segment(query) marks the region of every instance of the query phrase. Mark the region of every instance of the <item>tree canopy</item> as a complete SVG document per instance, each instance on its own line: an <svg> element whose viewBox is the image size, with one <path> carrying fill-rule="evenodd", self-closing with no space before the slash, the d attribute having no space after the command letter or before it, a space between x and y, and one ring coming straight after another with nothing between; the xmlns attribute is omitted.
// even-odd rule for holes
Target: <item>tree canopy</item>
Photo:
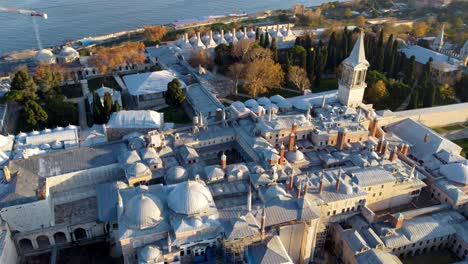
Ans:
<svg viewBox="0 0 468 264"><path fill-rule="evenodd" d="M33 99L33 100L37 98L37 87L33 79L24 68L16 72L12 80L11 85L11 91L18 91L23 94L22 95L23 98L29 99ZM17 98L22 97L20 96L15 97Z"/></svg>
<svg viewBox="0 0 468 264"><path fill-rule="evenodd" d="M47 113L44 110L38 103L32 100L28 100L25 105L23 109L23 116L28 124L29 124L33 126L38 126L38 125L47 121L48 117Z"/></svg>
<svg viewBox="0 0 468 264"><path fill-rule="evenodd" d="M173 79L172 81L168 83L166 95L166 102L174 106L179 106L185 101L186 97L184 91L182 90L182 86L179 80L177 79Z"/></svg>
<svg viewBox="0 0 468 264"><path fill-rule="evenodd" d="M156 42L159 41L166 35L167 31L166 27L164 26L154 25L156 26L144 26L144 35L146 39L152 41Z"/></svg>
<svg viewBox="0 0 468 264"><path fill-rule="evenodd" d="M266 92L269 88L277 87L281 85L284 79L284 73L282 69L280 64L276 63L270 58L258 58L247 64L244 78L245 84L244 86L248 92L251 96L256 97L261 93Z"/></svg>

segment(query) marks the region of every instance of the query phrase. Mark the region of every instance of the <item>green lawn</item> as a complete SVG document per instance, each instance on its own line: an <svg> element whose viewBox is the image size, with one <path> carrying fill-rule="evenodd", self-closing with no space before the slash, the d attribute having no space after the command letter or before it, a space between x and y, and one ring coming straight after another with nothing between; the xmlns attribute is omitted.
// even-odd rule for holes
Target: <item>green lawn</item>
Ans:
<svg viewBox="0 0 468 264"><path fill-rule="evenodd" d="M174 123L179 124L187 123L191 121L189 117L187 115L182 107L176 107L178 108L171 106L158 110L159 111L157 112L164 113L164 121L166 122L170 122Z"/></svg>
<svg viewBox="0 0 468 264"><path fill-rule="evenodd" d="M312 92L315 93L332 90L338 89L338 80L333 78L334 79L324 79L320 81L320 85L318 86L312 85Z"/></svg>
<svg viewBox="0 0 468 264"><path fill-rule="evenodd" d="M277 94L283 96L284 98L288 98L302 95L303 94L299 91L295 92L287 90L275 88L273 89L271 89L267 92L260 95L258 96L260 97L264 97L262 96L269 97L270 97Z"/></svg>
<svg viewBox="0 0 468 264"><path fill-rule="evenodd" d="M439 127L431 128L435 131L439 133L441 133L449 131L460 130L466 128L459 124L454 124L456 125L452 125L443 127Z"/></svg>
<svg viewBox="0 0 468 264"><path fill-rule="evenodd" d="M244 102L248 100L250 98L242 96L229 95L224 98L234 101L239 101Z"/></svg>
<svg viewBox="0 0 468 264"><path fill-rule="evenodd" d="M433 264L452 263L456 262L461 260L457 257L457 256L447 249L442 250L438 251L427 252L423 254L411 257L403 258L399 259L405 264L410 264L429 263Z"/></svg>
<svg viewBox="0 0 468 264"><path fill-rule="evenodd" d="M468 158L468 138L464 138L466 139L453 140L455 141L452 141L464 149L462 151L462 155L466 156L464 157L467 158Z"/></svg>
<svg viewBox="0 0 468 264"><path fill-rule="evenodd" d="M117 89L115 90L121 91L121 88L112 76L103 76L105 77L100 77L88 80L88 87L90 91L93 91L102 87L103 86L110 88Z"/></svg>
<svg viewBox="0 0 468 264"><path fill-rule="evenodd" d="M83 95L82 88L80 83L75 83L77 84L65 85L60 87L63 95L67 97L68 98L73 98L82 97Z"/></svg>

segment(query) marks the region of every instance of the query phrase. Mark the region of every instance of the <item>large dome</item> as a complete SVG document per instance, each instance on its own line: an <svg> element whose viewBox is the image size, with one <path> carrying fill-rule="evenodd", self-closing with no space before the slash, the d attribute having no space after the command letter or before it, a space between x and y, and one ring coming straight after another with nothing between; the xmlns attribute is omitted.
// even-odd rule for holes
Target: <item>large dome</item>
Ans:
<svg viewBox="0 0 468 264"><path fill-rule="evenodd" d="M46 49L41 49L43 50L38 51L35 56L36 61L40 63L54 63L55 61L55 57L53 53L51 51Z"/></svg>
<svg viewBox="0 0 468 264"><path fill-rule="evenodd" d="M286 153L286 159L290 162L295 163L293 162L298 162L304 160L304 155L301 151L297 149L297 146L296 149L294 151L290 151Z"/></svg>
<svg viewBox="0 0 468 264"><path fill-rule="evenodd" d="M126 222L130 228L135 229L142 229L151 228L157 225L162 219L162 214L161 209L163 208L160 200L156 196L149 194L142 194L134 196L130 199L126 205L124 212L124 217Z"/></svg>
<svg viewBox="0 0 468 264"><path fill-rule="evenodd" d="M176 213L186 215L192 215L201 213L209 209L210 205L214 204L213 203L213 199L209 190L204 186L200 183L195 181L185 181L187 182L180 183L171 191L168 198L168 202L169 208L173 210Z"/></svg>
<svg viewBox="0 0 468 264"><path fill-rule="evenodd" d="M126 168L126 172L127 178L139 177L150 176L151 178L152 174L150 170L147 166L140 162L136 162L130 165Z"/></svg>
<svg viewBox="0 0 468 264"><path fill-rule="evenodd" d="M464 185L468 185L468 166L462 163L449 163L451 164L446 164L441 166L440 169L441 174L443 174L448 179L453 182Z"/></svg>
<svg viewBox="0 0 468 264"><path fill-rule="evenodd" d="M79 54L76 50L71 47L66 47L62 49L60 53L60 56L65 57L72 57L79 56Z"/></svg>
<svg viewBox="0 0 468 264"><path fill-rule="evenodd" d="M158 263L163 261L163 255L161 251L158 247L151 245L146 245L139 253L139 263L141 264Z"/></svg>
<svg viewBox="0 0 468 264"><path fill-rule="evenodd" d="M169 168L166 174L166 183L169 184L174 184L182 182L188 180L188 173L186 169L180 166L175 166L170 168Z"/></svg>

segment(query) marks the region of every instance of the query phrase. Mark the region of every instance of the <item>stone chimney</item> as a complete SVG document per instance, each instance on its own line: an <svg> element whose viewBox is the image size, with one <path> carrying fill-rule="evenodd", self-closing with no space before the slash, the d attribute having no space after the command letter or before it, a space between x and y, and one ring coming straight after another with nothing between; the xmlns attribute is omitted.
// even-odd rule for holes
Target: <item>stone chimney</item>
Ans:
<svg viewBox="0 0 468 264"><path fill-rule="evenodd" d="M309 184L307 179L304 184L304 197L308 192Z"/></svg>
<svg viewBox="0 0 468 264"><path fill-rule="evenodd" d="M302 185L302 181L300 181L298 188L296 190L296 195L298 199L301 197Z"/></svg>
<svg viewBox="0 0 468 264"><path fill-rule="evenodd" d="M322 176L319 183L319 194L321 194L323 190L323 173L322 171Z"/></svg>
<svg viewBox="0 0 468 264"><path fill-rule="evenodd" d="M294 150L296 135L294 132L291 132L289 136L289 142L288 151L294 151Z"/></svg>
<svg viewBox="0 0 468 264"><path fill-rule="evenodd" d="M170 235L170 234L168 231L167 238L167 242L168 252L171 253L172 251L172 241Z"/></svg>
<svg viewBox="0 0 468 264"><path fill-rule="evenodd" d="M265 237L266 220L266 215L265 204L263 207L261 221L261 234L263 240Z"/></svg>
<svg viewBox="0 0 468 264"><path fill-rule="evenodd" d="M227 166L227 158L225 154L223 153L221 156L221 164L220 164L222 169L225 170L226 170Z"/></svg>
<svg viewBox="0 0 468 264"><path fill-rule="evenodd" d="M389 159L391 162L395 162L397 160L398 156L397 152L398 150L399 149L395 146L390 155Z"/></svg>
<svg viewBox="0 0 468 264"><path fill-rule="evenodd" d="M221 121L223 117L223 110L220 108L219 107L216 111L216 119L217 121Z"/></svg>
<svg viewBox="0 0 468 264"><path fill-rule="evenodd" d="M252 201L252 195L251 186L249 182L249 186L247 200L247 211L249 212L251 211Z"/></svg>
<svg viewBox="0 0 468 264"><path fill-rule="evenodd" d="M10 182L11 180L11 174L9 168L6 166L3 167L4 178L6 182Z"/></svg>
<svg viewBox="0 0 468 264"><path fill-rule="evenodd" d="M282 143L280 148L279 155L280 156L278 162L279 165L283 165L284 163L285 148L283 144Z"/></svg>
<svg viewBox="0 0 468 264"><path fill-rule="evenodd" d="M383 145L383 139L379 140L378 142L376 151L380 153Z"/></svg>
<svg viewBox="0 0 468 264"><path fill-rule="evenodd" d="M427 132L424 137L424 143L427 143L429 140L429 135Z"/></svg>

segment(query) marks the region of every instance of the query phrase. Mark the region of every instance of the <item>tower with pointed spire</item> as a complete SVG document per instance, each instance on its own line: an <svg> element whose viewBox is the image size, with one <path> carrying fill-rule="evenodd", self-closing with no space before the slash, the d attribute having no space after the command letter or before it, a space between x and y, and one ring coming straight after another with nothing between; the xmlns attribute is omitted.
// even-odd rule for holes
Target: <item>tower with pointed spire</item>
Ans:
<svg viewBox="0 0 468 264"><path fill-rule="evenodd" d="M441 30L436 38L432 44L431 48L436 51L441 51L444 43L444 26L442 23L442 27Z"/></svg>
<svg viewBox="0 0 468 264"><path fill-rule="evenodd" d="M343 61L343 69L341 78L339 82L338 94L338 98L341 103L346 106L354 107L360 105L362 102L366 86L365 80L367 69L369 66L369 62L366 60L364 48L364 34L365 33L361 32L351 52L350 56Z"/></svg>

